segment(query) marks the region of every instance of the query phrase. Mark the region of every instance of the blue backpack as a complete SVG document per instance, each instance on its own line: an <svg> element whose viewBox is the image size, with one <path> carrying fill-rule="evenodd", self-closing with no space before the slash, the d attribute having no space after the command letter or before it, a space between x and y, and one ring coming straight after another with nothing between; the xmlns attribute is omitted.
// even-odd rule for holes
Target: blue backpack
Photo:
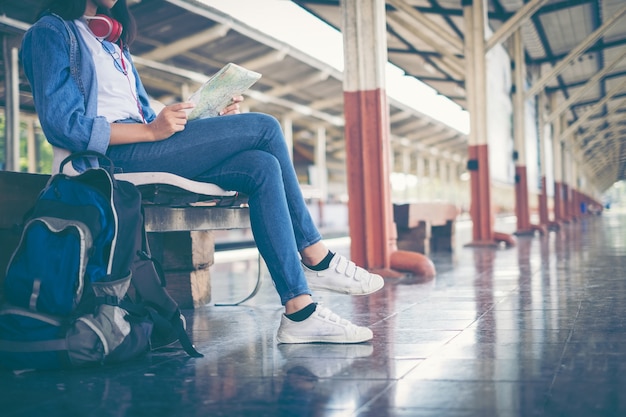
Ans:
<svg viewBox="0 0 626 417"><path fill-rule="evenodd" d="M105 156L89 151L71 155L62 162L60 170L73 159L88 156L108 160L108 168L91 168L76 177L60 173L51 177L24 221L20 241L9 262L4 283L4 302L0 311L0 366L12 369L56 369L125 361L139 356L150 350L178 340L190 356L200 357L187 336L182 316L177 305L164 288L164 282L150 255L144 226L140 192L132 183L114 179L112 162Z"/></svg>

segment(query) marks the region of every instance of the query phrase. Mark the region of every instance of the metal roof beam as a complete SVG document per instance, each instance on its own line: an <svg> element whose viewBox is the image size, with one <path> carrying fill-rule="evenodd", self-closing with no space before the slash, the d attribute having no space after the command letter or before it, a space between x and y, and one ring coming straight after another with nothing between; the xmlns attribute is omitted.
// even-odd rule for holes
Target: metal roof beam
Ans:
<svg viewBox="0 0 626 417"><path fill-rule="evenodd" d="M464 66L462 61L458 59L454 53L444 46L440 45L435 39L417 28L420 26L410 24L397 16L392 15L388 15L388 20L397 25L414 36L422 40L430 45L444 57L439 60L439 65L443 67L455 77L460 79L464 79Z"/></svg>
<svg viewBox="0 0 626 417"><path fill-rule="evenodd" d="M440 133L432 136L425 140L421 140L420 143L426 146L432 146L437 145L441 142L444 142L458 136L458 132L445 130Z"/></svg>
<svg viewBox="0 0 626 417"><path fill-rule="evenodd" d="M343 96L339 96L334 98L329 98L308 103L308 107L315 110L322 111L322 110L339 104L343 102ZM281 117L294 118L298 115L301 115L301 113L293 111L295 112L288 112Z"/></svg>
<svg viewBox="0 0 626 417"><path fill-rule="evenodd" d="M163 46L161 46L150 52L142 55L143 58L154 60L164 60L183 53L192 49L208 43L216 39L218 39L226 35L232 26L227 24L220 24L211 28Z"/></svg>
<svg viewBox="0 0 626 417"><path fill-rule="evenodd" d="M232 29L247 37L276 50L283 50L287 45L283 42L247 25L238 23L231 17L195 0L163 0L169 3L188 11L196 15L202 16L218 23L232 25ZM337 79L341 79L341 71L337 70L329 65L296 49L287 48L288 54L298 60L317 69L328 69Z"/></svg>
<svg viewBox="0 0 626 417"><path fill-rule="evenodd" d="M531 87L526 93L526 97L527 99L531 98L541 90L550 80L556 76L573 60L577 58L590 46L603 36L603 34L617 22L626 12L626 5L624 5L612 16L607 20L597 29L593 32L575 48L571 50L569 54L536 82Z"/></svg>
<svg viewBox="0 0 626 417"><path fill-rule="evenodd" d="M274 63L283 61L289 52L289 47L283 47L273 51L241 63L241 65L248 69L255 70Z"/></svg>
<svg viewBox="0 0 626 417"><path fill-rule="evenodd" d="M265 91L265 93L274 96L283 96L291 93L292 92L326 80L330 74L325 71L316 71L315 73L308 77L298 80L298 82L293 82L293 81L288 84Z"/></svg>
<svg viewBox="0 0 626 417"><path fill-rule="evenodd" d="M327 98L321 100L317 100L309 103L309 106L314 109L320 110L332 107L339 105L343 105L343 95L338 95L336 96L330 96ZM343 112L343 107L342 110Z"/></svg>
<svg viewBox="0 0 626 417"><path fill-rule="evenodd" d="M591 99L584 102L579 102L571 106L572 109L576 109L582 107L587 107L594 104L598 102L597 98L593 99ZM625 92L619 93L615 95L614 95L613 99L617 100L621 98L626 97L626 90ZM603 97L605 96L601 96L599 97ZM602 116L597 116L600 117Z"/></svg>
<svg viewBox="0 0 626 417"><path fill-rule="evenodd" d="M421 143L425 139L438 134L446 130L446 127L442 125L429 125L428 127L419 131L415 132L415 134L405 136L411 141Z"/></svg>
<svg viewBox="0 0 626 417"><path fill-rule="evenodd" d="M387 0L386 3L391 4L393 7L409 16L419 25L427 28L438 36L442 40L452 47L456 52L460 53L465 49L462 41L448 32L442 29L440 25L434 22L423 14L409 5L403 0ZM543 2L547 0L539 0Z"/></svg>
<svg viewBox="0 0 626 417"><path fill-rule="evenodd" d="M551 122L558 117L589 90L589 89L597 84L605 75L616 67L626 56L626 51L615 60L601 71L597 73L585 83L586 84L568 99L560 104L556 109L547 116L546 122Z"/></svg>
<svg viewBox="0 0 626 417"><path fill-rule="evenodd" d="M556 12L578 6L590 4L597 0L564 0L558 3L556 2L542 7L538 14L543 14Z"/></svg>
<svg viewBox="0 0 626 417"><path fill-rule="evenodd" d="M572 89L584 86L588 80L585 80L577 82L573 82L557 87L547 87L544 91L548 94L561 91L563 88L568 89ZM626 76L626 71L622 71L606 75L602 81L607 81L616 78L620 78ZM576 103L577 104L571 107L574 107L581 105L588 105L590 101L586 101L588 102Z"/></svg>
<svg viewBox="0 0 626 417"><path fill-rule="evenodd" d="M594 132L593 137L589 140L583 146L581 143L581 149L589 149L595 146L599 143L609 140L615 140L619 142L621 139L616 136L625 134L622 126L614 125L607 129L602 129ZM616 137L611 137L607 138L606 135L612 136L615 133Z"/></svg>
<svg viewBox="0 0 626 417"><path fill-rule="evenodd" d="M390 115L389 119L390 125L401 122L405 120L409 119L413 116L410 112L406 111L399 111L394 114Z"/></svg>
<svg viewBox="0 0 626 417"><path fill-rule="evenodd" d="M600 45L597 44L587 49L584 53L600 53L612 48L620 47L626 45L626 38L623 39L606 42ZM544 58L530 59L528 61L529 64L537 65L546 64L553 64L563 59L568 55L565 54L555 54L557 55L548 56Z"/></svg>
<svg viewBox="0 0 626 417"><path fill-rule="evenodd" d="M584 123L588 119L593 115L597 113L599 109L603 106L626 86L626 78L620 84L612 88L607 94L604 98L597 103L577 120L563 131L560 138L566 138L570 135ZM626 98L619 103L618 108L624 106L626 103ZM592 124L603 121L605 119L601 118Z"/></svg>
<svg viewBox="0 0 626 417"><path fill-rule="evenodd" d="M429 120L421 119L414 119L409 122L397 127L398 128L393 128L393 132L397 135L402 135L413 132L417 129L425 128L430 122Z"/></svg>
<svg viewBox="0 0 626 417"><path fill-rule="evenodd" d="M504 41L512 34L536 12L548 0L533 0L523 6L497 30L493 34L486 42L485 53L496 45Z"/></svg>
<svg viewBox="0 0 626 417"><path fill-rule="evenodd" d="M27 31L30 26L30 24L8 17L5 15L0 15L0 32L16 34L22 34Z"/></svg>

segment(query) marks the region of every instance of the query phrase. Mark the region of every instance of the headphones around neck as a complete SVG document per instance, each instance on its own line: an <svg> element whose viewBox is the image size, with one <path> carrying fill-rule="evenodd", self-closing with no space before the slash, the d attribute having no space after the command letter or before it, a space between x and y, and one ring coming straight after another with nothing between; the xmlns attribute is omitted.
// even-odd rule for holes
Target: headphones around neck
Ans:
<svg viewBox="0 0 626 417"><path fill-rule="evenodd" d="M88 21L88 27L97 38L101 38L114 43L118 41L122 33L123 29L122 25L117 20L105 15L99 14L97 15L87 17Z"/></svg>

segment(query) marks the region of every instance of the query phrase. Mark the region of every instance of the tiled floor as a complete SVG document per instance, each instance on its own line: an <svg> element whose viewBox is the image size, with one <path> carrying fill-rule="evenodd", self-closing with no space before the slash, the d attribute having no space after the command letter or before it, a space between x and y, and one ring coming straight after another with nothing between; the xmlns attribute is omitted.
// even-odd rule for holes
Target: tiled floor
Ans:
<svg viewBox="0 0 626 417"><path fill-rule="evenodd" d="M136 363L100 369L45 373L0 374L0 416L23 416L357 416L534 416L601 417L626 416L626 214L606 212L603 216L586 218L545 236L517 237L518 245L510 249L472 249L462 246L470 241L469 223L458 223L456 253L433 255L439 276L427 283L408 278L388 279L384 289L368 298L320 294L317 299L346 317L375 330L373 343L358 345L276 345L275 332L282 311L270 280L264 276L259 294L241 306L209 307L188 314L194 339L206 358L192 360L177 350L154 354ZM234 262L221 253L213 272L215 303L240 299L255 285L256 259L242 251ZM345 239L332 242L337 251L349 252ZM514 222L499 223L500 231L514 231Z"/></svg>

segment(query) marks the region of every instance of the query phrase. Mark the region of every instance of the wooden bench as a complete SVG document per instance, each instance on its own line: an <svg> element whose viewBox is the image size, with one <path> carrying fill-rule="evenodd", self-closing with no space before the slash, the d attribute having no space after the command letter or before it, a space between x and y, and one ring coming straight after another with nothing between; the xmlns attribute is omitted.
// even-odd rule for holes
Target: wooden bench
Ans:
<svg viewBox="0 0 626 417"><path fill-rule="evenodd" d="M440 202L425 202L421 203L394 204L394 219L397 230L397 249L416 252L428 255L431 251L452 252L454 248L455 221L458 214L457 208L452 204Z"/></svg>
<svg viewBox="0 0 626 417"><path fill-rule="evenodd" d="M145 223L153 255L161 261L166 277L169 292L182 308L192 308L207 304L211 299L209 267L213 264L214 254L213 230L244 228L250 228L249 213L248 208L237 205L229 206L219 206L203 203L194 206L173 204L165 205L144 203ZM0 284L2 284L9 259L18 243L19 235L15 229L16 225L21 223L25 212L34 205L38 195L49 179L51 175L32 174L0 171Z"/></svg>

